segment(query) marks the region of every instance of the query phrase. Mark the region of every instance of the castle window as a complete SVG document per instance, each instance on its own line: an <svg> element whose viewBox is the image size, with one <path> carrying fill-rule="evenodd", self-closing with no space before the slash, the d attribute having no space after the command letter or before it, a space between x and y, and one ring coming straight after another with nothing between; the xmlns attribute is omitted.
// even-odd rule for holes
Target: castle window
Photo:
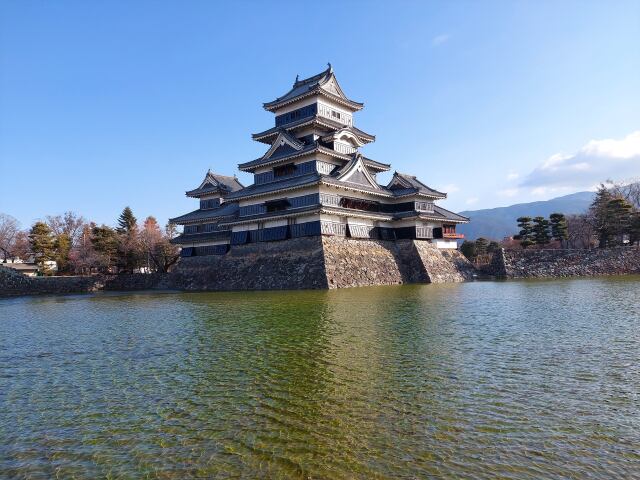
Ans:
<svg viewBox="0 0 640 480"><path fill-rule="evenodd" d="M295 164L291 163L289 164L288 164L276 167L273 169L274 175L274 177L280 177L294 174L297 168Z"/></svg>
<svg viewBox="0 0 640 480"><path fill-rule="evenodd" d="M274 212L286 210L290 205L289 201L286 199L281 199L277 200L269 201L265 202L266 210L268 212Z"/></svg>

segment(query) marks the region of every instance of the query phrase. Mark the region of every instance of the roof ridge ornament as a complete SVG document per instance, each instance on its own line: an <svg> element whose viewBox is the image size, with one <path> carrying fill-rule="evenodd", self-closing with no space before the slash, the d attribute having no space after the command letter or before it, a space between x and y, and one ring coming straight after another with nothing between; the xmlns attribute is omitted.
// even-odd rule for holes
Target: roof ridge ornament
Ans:
<svg viewBox="0 0 640 480"><path fill-rule="evenodd" d="M330 62L327 62L328 68L329 73L333 73L333 68Z"/></svg>

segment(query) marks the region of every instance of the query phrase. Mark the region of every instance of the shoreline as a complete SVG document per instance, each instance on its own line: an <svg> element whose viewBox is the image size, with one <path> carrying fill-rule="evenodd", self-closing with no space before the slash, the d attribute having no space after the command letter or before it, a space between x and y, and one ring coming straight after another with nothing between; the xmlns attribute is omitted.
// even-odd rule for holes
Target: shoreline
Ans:
<svg viewBox="0 0 640 480"><path fill-rule="evenodd" d="M69 276L29 277L0 264L0 298L8 298L33 295L58 295L91 293L103 291L125 292L146 291L204 292L261 291L328 290L368 286L444 283L460 282L460 278L451 276L442 280L434 274L435 268L443 268L441 264L429 267L431 276L407 278L369 277L367 282L359 282L357 278L360 268L370 275L371 266L356 266L350 274L352 281L335 284L310 281L304 277L297 282L282 282L261 270L262 277L252 283L233 282L227 284L219 282L216 273L220 266L213 258L210 264L191 271L180 267L169 273L96 275L88 276ZM461 266L458 262L457 269L465 268L464 281L498 281L528 279L562 279L640 275L640 247L618 247L610 249L576 250L536 250L496 251L490 264L479 268L473 267L468 262ZM333 273L336 265L345 270L343 262L337 261L325 267ZM243 270L251 269L252 265L238 265ZM227 265L233 265L234 259L228 259ZM452 268L448 261L445 268Z"/></svg>

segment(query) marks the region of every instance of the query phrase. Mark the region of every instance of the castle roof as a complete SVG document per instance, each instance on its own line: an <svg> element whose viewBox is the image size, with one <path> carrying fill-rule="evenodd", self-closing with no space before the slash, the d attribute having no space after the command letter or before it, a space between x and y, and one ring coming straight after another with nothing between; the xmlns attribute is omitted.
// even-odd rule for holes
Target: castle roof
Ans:
<svg viewBox="0 0 640 480"><path fill-rule="evenodd" d="M281 130L293 131L300 130L307 127L322 127L331 132L339 130L347 129L359 138L364 143L369 143L375 141L375 135L367 133L354 126L347 127L341 123L318 115L311 115L282 126L273 127L264 131L252 135L253 140L265 143L271 143Z"/></svg>
<svg viewBox="0 0 640 480"><path fill-rule="evenodd" d="M318 141L305 145L300 149L290 148L283 148L279 151L274 151L271 156L266 157L266 155L257 159L244 163L238 165L239 170L250 172L261 166L264 166L280 162L286 160L293 160L293 159L301 156L319 152L341 159L346 160L350 159L349 155L339 153L334 150L323 146L317 142Z"/></svg>
<svg viewBox="0 0 640 480"><path fill-rule="evenodd" d="M255 196L280 191L284 191L299 188L303 186L312 185L320 181L321 175L314 171L313 173L282 179L272 182L260 184L253 184L239 191L231 193L226 197L227 201L229 200Z"/></svg>
<svg viewBox="0 0 640 480"><path fill-rule="evenodd" d="M434 204L434 212L415 212L417 211L402 212L395 214L395 217L399 219L404 218L412 218L414 217L428 220L445 221L449 221L453 223L465 223L469 222L469 218L455 213Z"/></svg>
<svg viewBox="0 0 640 480"><path fill-rule="evenodd" d="M446 198L446 193L440 192L429 187L418 180L415 176L395 172L387 187L392 190L398 195L408 195L413 193L417 193L435 198Z"/></svg>
<svg viewBox="0 0 640 480"><path fill-rule="evenodd" d="M328 64L328 68L319 74L300 80L297 76L292 88L288 92L272 101L264 103L263 106L267 111L273 111L286 105L313 95L322 95L354 111L362 109L364 105L362 103L353 101L347 98L338 83L330 64Z"/></svg>
<svg viewBox="0 0 640 480"><path fill-rule="evenodd" d="M198 198L205 195L217 193L225 194L239 190L244 188L235 176L228 176L216 174L209 170L205 176L204 180L201 182L200 186L195 189L186 192L186 196Z"/></svg>
<svg viewBox="0 0 640 480"><path fill-rule="evenodd" d="M211 241L222 240L226 240L231 236L231 232L228 230L222 230L218 231L205 233L187 234L182 234L172 239L171 238L171 243L177 244L188 243L202 243Z"/></svg>
<svg viewBox="0 0 640 480"><path fill-rule="evenodd" d="M240 208L236 202L226 202L226 201L217 208L211 209L199 209L177 217L169 219L169 223L184 224L196 221L210 220L214 221L222 217L235 216Z"/></svg>

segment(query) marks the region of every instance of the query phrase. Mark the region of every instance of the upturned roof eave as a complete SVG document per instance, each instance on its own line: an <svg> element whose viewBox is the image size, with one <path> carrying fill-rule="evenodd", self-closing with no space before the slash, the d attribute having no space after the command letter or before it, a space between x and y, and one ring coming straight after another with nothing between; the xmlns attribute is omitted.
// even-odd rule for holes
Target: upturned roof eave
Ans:
<svg viewBox="0 0 640 480"><path fill-rule="evenodd" d="M304 128L315 123L320 126L330 129L336 129L336 131L347 128L365 144L375 142L376 136L363 131L353 126L349 127L329 119L327 119L316 114L281 126L271 128L258 133L252 134L252 140L264 143L270 143L271 140L278 135L279 131L283 129L287 131L291 131Z"/></svg>
<svg viewBox="0 0 640 480"><path fill-rule="evenodd" d="M297 158L316 153L322 153L344 160L349 160L349 156L334 151L318 144L316 147L311 149L293 152L291 154L271 160L268 159L264 162L262 158L258 159L238 165L239 170L251 173L260 167L272 165Z"/></svg>
<svg viewBox="0 0 640 480"><path fill-rule="evenodd" d="M281 97L272 101L263 103L263 108L267 111L273 112L279 108L304 99L310 96L317 95L322 95L334 101L350 108L354 111L358 111L364 108L364 103L351 100L347 98L343 98L337 95L331 93L323 89L319 85L310 90L290 98L285 98L293 89L291 90Z"/></svg>

